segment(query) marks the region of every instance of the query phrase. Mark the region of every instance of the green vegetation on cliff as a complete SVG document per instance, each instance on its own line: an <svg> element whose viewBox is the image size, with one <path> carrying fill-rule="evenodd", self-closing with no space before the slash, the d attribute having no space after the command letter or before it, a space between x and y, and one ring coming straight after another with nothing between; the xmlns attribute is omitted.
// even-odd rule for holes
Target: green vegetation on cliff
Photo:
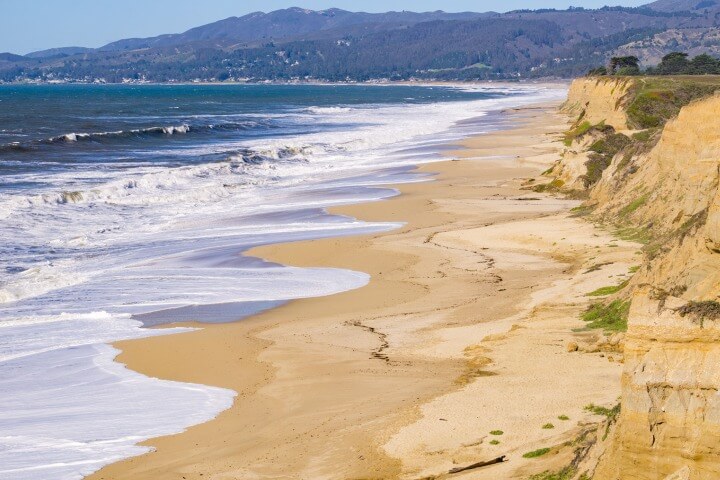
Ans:
<svg viewBox="0 0 720 480"><path fill-rule="evenodd" d="M585 121L579 124L567 132L564 137L564 144L569 147L575 139L584 135L594 126L590 122Z"/></svg>
<svg viewBox="0 0 720 480"><path fill-rule="evenodd" d="M618 285L608 286L599 288L587 294L587 296L592 296L596 297L601 296L607 296L612 295L622 290L628 284L627 280Z"/></svg>
<svg viewBox="0 0 720 480"><path fill-rule="evenodd" d="M606 331L617 332L623 332L627 330L627 322L630 305L630 301L620 300L614 300L608 304L600 303L596 303L592 305L583 313L581 317L583 321L587 322L587 327L593 329L602 329Z"/></svg>
<svg viewBox="0 0 720 480"><path fill-rule="evenodd" d="M613 127L609 127L603 132L606 135L596 141L587 149L591 152L588 160L585 164L587 171L583 179L586 189L599 181L602 176L603 171L610 165L615 155L632 142L627 136L619 133L615 133Z"/></svg>
<svg viewBox="0 0 720 480"><path fill-rule="evenodd" d="M645 77L637 79L633 87L628 93L626 101L626 110L630 126L639 129L645 129L662 127L668 120L676 116L682 107L695 100L707 97L720 89L720 77Z"/></svg>
<svg viewBox="0 0 720 480"><path fill-rule="evenodd" d="M667 121L677 116L681 109L692 102L711 96L720 90L720 76L666 76L620 77L604 80L598 78L597 82L616 81L619 88L629 86L624 94L618 98L615 108L623 111L629 128L641 130L628 136L602 121L594 125L586 119L586 108L581 109L573 127L564 134L563 143L570 148L575 142L587 145L587 160L584 164L586 171L579 177L585 190L589 191L601 180L603 172L615 161L614 181L622 181L637 171L636 159L651 150L657 142ZM647 194L640 194L619 212L615 227L627 232L623 237L641 239L645 243L652 237L646 226L634 225L629 217L649 200ZM536 191L547 190L562 190L565 182L556 181L536 187ZM615 126L622 129L625 125Z"/></svg>

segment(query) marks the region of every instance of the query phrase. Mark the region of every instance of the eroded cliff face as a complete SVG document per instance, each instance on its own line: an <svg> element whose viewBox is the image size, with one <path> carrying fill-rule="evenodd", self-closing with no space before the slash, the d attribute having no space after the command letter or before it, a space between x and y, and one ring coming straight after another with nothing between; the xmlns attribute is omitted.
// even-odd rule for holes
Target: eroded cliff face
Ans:
<svg viewBox="0 0 720 480"><path fill-rule="evenodd" d="M575 80L569 89L568 98L560 109L574 119L574 124L566 138L567 147L563 154L563 159L554 169L552 174L558 181L557 185L567 191L581 191L587 189L596 180L587 178L588 169L587 165L592 159L592 153L588 149L608 131L623 131L628 129L628 119L625 109L625 97L634 84L630 81L619 81L607 78L588 78Z"/></svg>
<svg viewBox="0 0 720 480"><path fill-rule="evenodd" d="M616 157L609 169L605 172L602 184L591 192L591 199L597 203L599 214L621 215L623 208L635 225L654 224L648 228L660 229L663 233L673 229L707 207L712 202L718 181L718 169L720 152L720 95L690 104L682 109L678 117L669 121L660 134L659 142L649 151L634 156L632 150ZM626 201L641 198L645 199L637 207L628 212ZM630 155L623 166L624 154Z"/></svg>
<svg viewBox="0 0 720 480"><path fill-rule="evenodd" d="M619 130L626 129L628 122L627 115L621 102L633 84L631 80L618 80L611 78L605 78L595 77L575 80L570 87L567 100L562 107L563 111L577 118L578 122L586 121L592 124L603 122Z"/></svg>
<svg viewBox="0 0 720 480"><path fill-rule="evenodd" d="M632 299L624 350L625 365L622 381L621 415L593 477L598 480L701 480L720 479L720 302L720 194L720 95L691 102L662 128L640 132L624 131L633 141L615 154L597 181L589 187L579 180L586 164L578 161L598 140L584 134L572 140L564 157L551 173L559 176L567 189L580 189L585 185L586 206L591 209L594 219L645 241L646 260L622 294ZM625 104L616 92L629 91L627 80L606 79L595 85L596 79L582 79L572 85L568 105L582 105L583 116L592 122L627 129L627 119L608 106Z"/></svg>
<svg viewBox="0 0 720 480"><path fill-rule="evenodd" d="M630 321L626 338L621 412L612 447L596 471L595 479L634 479L651 480L662 479L707 480L720 478L720 373L720 322L704 317L705 313L687 308L685 300L674 297L659 297L647 286L635 292L630 313Z"/></svg>

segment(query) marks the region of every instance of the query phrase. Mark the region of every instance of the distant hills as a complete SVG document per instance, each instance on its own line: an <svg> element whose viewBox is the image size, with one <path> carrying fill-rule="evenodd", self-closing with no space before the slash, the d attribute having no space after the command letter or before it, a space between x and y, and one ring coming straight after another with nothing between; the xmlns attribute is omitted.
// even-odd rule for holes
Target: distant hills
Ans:
<svg viewBox="0 0 720 480"><path fill-rule="evenodd" d="M30 53L24 56L31 59L57 58L80 54L93 52L97 49L82 47L61 47L59 48L54 48Z"/></svg>
<svg viewBox="0 0 720 480"><path fill-rule="evenodd" d="M658 11L670 12L687 11L692 11L696 12L701 11L704 9L713 8L717 7L720 3L716 0L658 0L647 5L648 7Z"/></svg>
<svg viewBox="0 0 720 480"><path fill-rule="evenodd" d="M99 51L114 52L146 48L157 48L179 46L190 44L204 44L208 46L236 47L240 44L245 44L264 40L301 39L309 36L316 37L323 32L333 32L328 36L333 37L342 32L358 25L373 25L382 29L397 29L424 22L439 20L467 20L481 17L488 14L431 12L425 13L403 12L373 13L356 13L334 8L321 11L316 11L298 8L289 8L268 13L256 12L240 17L232 17L209 24L194 28L180 34L163 35L149 38L120 40L101 47Z"/></svg>
<svg viewBox="0 0 720 480"><path fill-rule="evenodd" d="M630 52L649 62L672 50L690 49L694 54L720 51L720 0L659 0L640 8L606 7L600 9L526 10L503 13L388 12L384 13L351 12L339 9L316 11L298 8L289 8L268 13L256 12L240 17L232 17L176 34L118 40L96 49L77 47L54 48L21 56L8 53L0 54L0 81L97 81L112 82L145 81L227 81L294 80L363 81L377 79L497 79L577 76L617 52Z"/></svg>

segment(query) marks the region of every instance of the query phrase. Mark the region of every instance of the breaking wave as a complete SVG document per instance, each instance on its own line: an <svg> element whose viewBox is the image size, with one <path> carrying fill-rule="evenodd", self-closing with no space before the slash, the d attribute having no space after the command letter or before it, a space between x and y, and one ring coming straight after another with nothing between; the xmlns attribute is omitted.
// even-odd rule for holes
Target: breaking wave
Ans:
<svg viewBox="0 0 720 480"><path fill-rule="evenodd" d="M244 121L240 122L230 122L215 124L195 125L184 123L179 125L159 126L126 130L122 130L102 132L74 132L62 134L45 139L28 141L24 143L16 142L0 145L0 151L14 152L29 151L45 145L70 144L81 142L96 142L100 143L120 139L151 137L167 137L192 133L205 133L213 131L240 131L258 128L273 128L272 124L267 121Z"/></svg>
<svg viewBox="0 0 720 480"><path fill-rule="evenodd" d="M86 140L93 140L117 137L125 137L149 135L164 135L183 134L189 132L191 128L188 124L176 126L153 127L141 129L136 129L125 131L104 132L90 133L70 133L52 137L47 141L50 143L69 143Z"/></svg>
<svg viewBox="0 0 720 480"><path fill-rule="evenodd" d="M348 107L344 107L336 106L324 107L315 106L307 108L307 112L314 114L332 114L347 113L352 111L352 109Z"/></svg>
<svg viewBox="0 0 720 480"><path fill-rule="evenodd" d="M46 205L69 205L81 203L101 203L115 205L145 205L207 200L229 195L232 190L248 182L258 183L267 172L259 171L265 164L272 174L278 163L308 163L307 156L314 152L309 146L282 146L277 148L255 149L245 148L226 153L224 160L216 162L170 169L160 169L130 178L118 179L84 190L67 190L31 195L18 195L6 198L0 204L0 218L7 218L19 210ZM225 176L221 182L211 181ZM254 172L256 178L250 178Z"/></svg>

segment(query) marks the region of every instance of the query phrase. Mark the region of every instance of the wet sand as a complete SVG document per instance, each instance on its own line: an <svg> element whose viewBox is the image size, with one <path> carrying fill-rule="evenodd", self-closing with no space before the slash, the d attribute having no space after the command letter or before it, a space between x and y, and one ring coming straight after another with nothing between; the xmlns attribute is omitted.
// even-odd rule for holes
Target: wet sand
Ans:
<svg viewBox="0 0 720 480"><path fill-rule="evenodd" d="M119 361L149 376L230 388L238 392L234 406L211 421L180 434L147 441L156 451L108 466L88 479L340 479L443 478L448 469L507 454L509 462L457 475L451 478L519 478L560 465L570 457L568 450L529 461L521 455L533 449L559 444L578 435L582 423L596 420L582 408L589 403L612 404L619 395L620 365L598 355L567 352L566 343L591 334L572 332L583 325L577 317L588 301L584 293L618 281L636 261L636 245L616 240L568 212L579 203L521 189L525 181L540 174L558 157L560 132L567 128L566 119L556 112L557 105L544 105L504 112L517 128L467 139L462 148L447 154L455 160L425 165L418 170L436 174L433 182L399 185L401 195L385 201L335 208L330 211L371 221L403 221L404 227L387 233L267 246L252 250L249 254L289 265L345 268L370 273L372 280L363 288L327 297L298 300L236 323L203 326L191 333L119 342ZM504 430L498 445L490 445L489 430ZM589 265L609 263L587 274ZM556 429L540 428L552 420Z"/></svg>

